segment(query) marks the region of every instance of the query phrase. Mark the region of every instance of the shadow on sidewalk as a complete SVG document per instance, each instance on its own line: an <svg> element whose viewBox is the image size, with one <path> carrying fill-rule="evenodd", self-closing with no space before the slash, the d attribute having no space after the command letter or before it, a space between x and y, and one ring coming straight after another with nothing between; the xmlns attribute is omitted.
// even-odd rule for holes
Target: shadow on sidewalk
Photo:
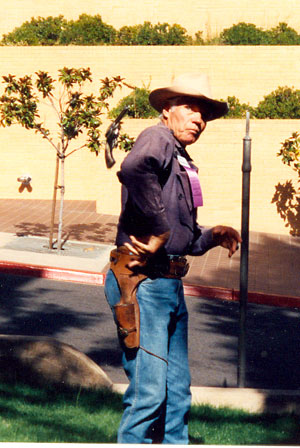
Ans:
<svg viewBox="0 0 300 448"><path fill-rule="evenodd" d="M117 224L113 222L108 222L103 224L96 222L85 224L73 224L63 226L62 240L65 241L71 240L89 242L114 244ZM21 237L26 236L31 236L48 237L50 232L50 226L39 223L23 222L15 225L16 231L16 235ZM57 233L57 225L55 225L55 231L54 238Z"/></svg>
<svg viewBox="0 0 300 448"><path fill-rule="evenodd" d="M248 290L252 292L260 292L268 294L276 294L290 296L300 297L300 283L299 278L300 256L300 237L250 232L249 257L249 267ZM190 260L191 264L190 272L186 278L186 283L194 285L212 286L233 289L238 291L240 288L240 253L235 254L231 259L228 258L227 251L219 247L217 247L208 252L203 257L194 257Z"/></svg>

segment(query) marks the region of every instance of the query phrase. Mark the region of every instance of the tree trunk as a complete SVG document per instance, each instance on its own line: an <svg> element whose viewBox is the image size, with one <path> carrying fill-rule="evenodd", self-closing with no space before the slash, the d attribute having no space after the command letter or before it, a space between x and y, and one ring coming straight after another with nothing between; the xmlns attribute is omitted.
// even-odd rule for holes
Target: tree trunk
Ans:
<svg viewBox="0 0 300 448"><path fill-rule="evenodd" d="M63 217L64 197L65 190L64 175L64 168L65 156L64 157L60 158L61 168L61 174L60 193L61 193L60 198L59 223L58 221L58 234L57 245L58 253L61 253L62 245L62 235Z"/></svg>
<svg viewBox="0 0 300 448"><path fill-rule="evenodd" d="M55 214L56 204L56 200L58 185L59 165L59 158L57 153L56 159L55 178L54 183L54 187L52 205L51 222L50 226L49 245L49 249L53 249L53 238L54 228Z"/></svg>

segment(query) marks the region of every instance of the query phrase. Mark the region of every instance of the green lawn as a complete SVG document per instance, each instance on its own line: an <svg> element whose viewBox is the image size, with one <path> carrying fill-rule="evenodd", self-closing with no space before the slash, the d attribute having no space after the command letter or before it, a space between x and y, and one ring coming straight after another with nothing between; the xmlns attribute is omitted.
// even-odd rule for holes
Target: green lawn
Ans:
<svg viewBox="0 0 300 448"><path fill-rule="evenodd" d="M0 383L0 442L17 442L106 443L116 443L117 430L122 412L122 396L105 391L77 390L60 390L53 388L36 388L20 384L8 384ZM192 408L190 419L190 439L192 444L234 445L239 444L272 444L296 445L300 443L299 417L294 415L287 415L283 416L250 414L244 412L225 409L216 409L206 406L198 406Z"/></svg>

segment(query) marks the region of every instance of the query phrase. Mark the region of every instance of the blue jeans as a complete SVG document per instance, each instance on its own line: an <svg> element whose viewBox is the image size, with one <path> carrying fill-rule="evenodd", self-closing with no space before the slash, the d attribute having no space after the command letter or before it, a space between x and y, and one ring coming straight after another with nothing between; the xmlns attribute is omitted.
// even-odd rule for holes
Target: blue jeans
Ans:
<svg viewBox="0 0 300 448"><path fill-rule="evenodd" d="M191 401L187 343L188 317L181 280L175 279L159 278L152 280L147 278L139 285L137 294L140 310L140 346L138 350L123 349L123 366L130 382L124 397L124 411L118 433L118 443L147 443L188 444L188 415ZM106 276L105 293L111 309L120 299L120 292L114 275L110 270Z"/></svg>

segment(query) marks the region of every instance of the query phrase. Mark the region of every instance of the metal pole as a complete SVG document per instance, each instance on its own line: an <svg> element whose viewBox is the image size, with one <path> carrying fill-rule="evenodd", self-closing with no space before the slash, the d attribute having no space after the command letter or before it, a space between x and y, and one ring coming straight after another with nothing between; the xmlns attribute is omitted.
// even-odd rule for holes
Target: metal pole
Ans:
<svg viewBox="0 0 300 448"><path fill-rule="evenodd" d="M242 170L243 174L242 187L242 215L241 234L242 240L241 249L240 272L240 325L238 349L238 387L245 387L246 359L246 321L247 313L248 291L248 266L249 244L249 219L250 185L251 159L251 138L249 137L250 117L250 113L246 112L246 134L243 140L243 159Z"/></svg>

